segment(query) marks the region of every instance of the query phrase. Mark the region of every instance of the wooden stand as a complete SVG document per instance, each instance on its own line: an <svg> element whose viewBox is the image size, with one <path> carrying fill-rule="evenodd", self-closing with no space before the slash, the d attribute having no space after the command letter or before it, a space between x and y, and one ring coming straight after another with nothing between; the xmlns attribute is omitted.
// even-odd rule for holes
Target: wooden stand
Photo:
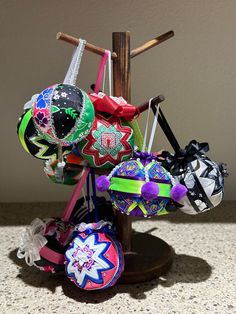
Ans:
<svg viewBox="0 0 236 314"><path fill-rule="evenodd" d="M149 234L136 233L132 233L131 220L129 216L116 212L116 224L118 232L118 238L122 245L125 257L125 269L123 274L119 281L121 283L135 283L150 280L156 278L165 273L170 269L173 259L173 250L167 243L160 239ZM130 48L130 32L114 32L112 35L113 50L112 54L113 64L113 88L114 96L121 96L131 104L131 71L130 73L131 58L136 56L149 49L174 36L174 32L170 31L154 39L131 51ZM80 39L61 33L57 33L57 39L61 39L78 46L79 40ZM85 49L101 55L104 53L105 49L87 43ZM148 102L139 107L141 112L148 108ZM163 95L155 98L159 102L164 100Z"/></svg>

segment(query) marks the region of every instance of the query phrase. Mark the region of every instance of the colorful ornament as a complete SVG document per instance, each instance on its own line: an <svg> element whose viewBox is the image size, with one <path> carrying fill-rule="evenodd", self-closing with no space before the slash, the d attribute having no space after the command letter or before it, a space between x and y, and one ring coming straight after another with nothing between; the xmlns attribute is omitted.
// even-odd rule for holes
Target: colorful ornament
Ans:
<svg viewBox="0 0 236 314"><path fill-rule="evenodd" d="M46 89L40 93L33 107L33 120L36 128L43 137L48 141L52 143L64 145L70 145L79 141L89 134L94 118L94 108L87 94L75 86L67 84L56 84Z"/></svg>
<svg viewBox="0 0 236 314"><path fill-rule="evenodd" d="M86 290L93 290L104 289L113 286L121 275L124 268L124 262L122 250L120 243L113 237L112 237L109 229L111 226L108 222L101 221L93 224L80 224L77 229L77 234L70 245L65 254L66 260L66 271L68 278L76 284L80 288Z"/></svg>
<svg viewBox="0 0 236 314"><path fill-rule="evenodd" d="M187 195L182 200L177 200L177 205L183 213L192 215L199 214L217 206L221 202L224 191L224 177L227 176L227 171L222 164L218 164L209 159L204 153L208 151L209 147L207 143L199 143L194 140L193 139L185 148L174 155L166 152L164 154L166 158L163 164L171 173L176 180L188 189Z"/></svg>
<svg viewBox="0 0 236 314"><path fill-rule="evenodd" d="M100 168L106 169L110 169L122 161L124 161L130 158L133 152L134 141L132 128L129 126L128 122L122 119L112 116L106 117L100 114L96 114L92 128L89 134L82 140L77 144L80 154L88 161L90 166Z"/></svg>
<svg viewBox="0 0 236 314"><path fill-rule="evenodd" d="M99 191L104 191L108 188L112 203L114 208L129 215L136 216L150 217L156 215L167 214L169 210L173 210L173 204L171 196L173 200L180 199L186 194L187 190L183 185L176 184L172 176L156 161L156 157L152 154L144 152L140 153L139 152L135 153L135 157L116 166L108 177L104 176L98 178L96 184Z"/></svg>
<svg viewBox="0 0 236 314"><path fill-rule="evenodd" d="M64 222L60 218L54 219L55 218L42 219L36 218L31 222L30 226L25 229L21 236L20 245L17 254L17 258L25 258L26 262L29 266L35 266L41 270L47 272L56 272L65 270L64 264L65 260L64 255L69 242L71 239L74 228L72 224Z"/></svg>
<svg viewBox="0 0 236 314"><path fill-rule="evenodd" d="M33 122L32 115L32 109L27 109L21 117L17 127L17 133L21 144L25 151L35 157L39 159L48 160L56 160L58 157L58 146L44 139L44 137L38 133ZM63 156L65 156L71 152L73 146L62 147Z"/></svg>

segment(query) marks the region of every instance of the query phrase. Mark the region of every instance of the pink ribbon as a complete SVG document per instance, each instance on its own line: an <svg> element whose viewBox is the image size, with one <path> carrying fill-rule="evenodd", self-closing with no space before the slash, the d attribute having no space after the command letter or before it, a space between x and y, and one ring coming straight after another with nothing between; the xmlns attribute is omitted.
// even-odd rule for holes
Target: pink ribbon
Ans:
<svg viewBox="0 0 236 314"><path fill-rule="evenodd" d="M65 261L65 259L64 254L58 253L51 249L46 246L44 246L40 251L40 255L45 259L55 264L63 265Z"/></svg>
<svg viewBox="0 0 236 314"><path fill-rule="evenodd" d="M100 89L102 79L104 74L105 66L107 62L109 53L109 52L110 51L105 49L104 55L102 57L100 61L99 69L98 71L95 87L94 91L96 92L94 93L98 93Z"/></svg>

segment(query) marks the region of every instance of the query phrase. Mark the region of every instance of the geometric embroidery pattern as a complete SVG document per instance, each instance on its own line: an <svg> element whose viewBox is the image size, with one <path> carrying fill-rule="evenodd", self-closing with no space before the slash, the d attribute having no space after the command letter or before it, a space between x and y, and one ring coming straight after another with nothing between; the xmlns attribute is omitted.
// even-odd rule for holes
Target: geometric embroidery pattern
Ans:
<svg viewBox="0 0 236 314"><path fill-rule="evenodd" d="M88 136L77 144L81 154L84 158L88 160L91 166L107 168L110 168L117 164L130 158L133 150L134 141L132 128L128 124L127 122L116 117L112 116L106 118L100 114L96 114L94 122L91 130Z"/></svg>

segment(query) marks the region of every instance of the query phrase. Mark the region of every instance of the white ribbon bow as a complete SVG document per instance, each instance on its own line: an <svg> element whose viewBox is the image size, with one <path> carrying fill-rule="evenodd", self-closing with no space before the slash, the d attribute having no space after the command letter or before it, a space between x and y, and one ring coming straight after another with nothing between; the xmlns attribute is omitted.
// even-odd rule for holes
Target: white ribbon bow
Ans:
<svg viewBox="0 0 236 314"><path fill-rule="evenodd" d="M21 259L25 258L26 263L30 266L35 265L35 263L33 262L40 260L41 258L39 253L42 247L44 247L48 241L47 240L44 236L43 237L45 231L46 223L38 218L35 218L31 223L29 227L28 227L22 232L20 241L20 245L17 253L17 257Z"/></svg>

